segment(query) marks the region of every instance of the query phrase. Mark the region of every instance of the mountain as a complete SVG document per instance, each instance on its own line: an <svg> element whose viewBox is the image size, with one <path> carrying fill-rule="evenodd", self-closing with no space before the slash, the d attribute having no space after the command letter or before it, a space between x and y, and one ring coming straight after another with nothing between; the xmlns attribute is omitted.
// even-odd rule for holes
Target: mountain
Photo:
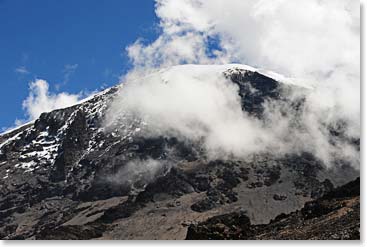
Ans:
<svg viewBox="0 0 367 247"><path fill-rule="evenodd" d="M357 178L360 172L346 161L327 167L321 159L309 152L289 152L280 156L269 152L254 153L242 159L232 158L209 159L198 143L183 140L174 136L141 135L146 125L140 118L127 119L118 117L118 127L106 127L105 121L109 108L125 85L119 85L99 93L71 107L44 113L35 121L1 135L0 142L0 238L5 239L176 239L195 238L194 229L196 225L204 224L214 218L229 214L235 218L245 218L248 223L243 227L273 225L280 215L289 215L295 219L300 218L299 211L308 202L316 200L334 191L338 187ZM243 112L260 121L264 121L265 102L288 103L296 113L303 110L304 98L291 99L286 92L306 92L311 89L287 80L276 74L241 65L212 66L203 67L188 66L174 67L185 73L205 70L206 74L218 73L237 86ZM336 238L343 238L331 225L327 225L319 231L334 231ZM263 238L280 238L280 234L271 234ZM341 133L333 131L334 138L342 138ZM359 239L359 232L349 236ZM359 225L359 210L357 219L353 223ZM307 233L300 238L308 238Z"/></svg>

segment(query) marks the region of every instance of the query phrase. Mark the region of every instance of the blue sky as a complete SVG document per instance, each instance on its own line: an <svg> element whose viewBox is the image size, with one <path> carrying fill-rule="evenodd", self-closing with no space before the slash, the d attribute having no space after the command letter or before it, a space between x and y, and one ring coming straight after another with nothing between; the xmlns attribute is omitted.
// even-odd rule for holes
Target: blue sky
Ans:
<svg viewBox="0 0 367 247"><path fill-rule="evenodd" d="M115 0L102 1L98 0L65 0L61 1L39 0L32 1L26 0L0 0L0 83L1 87L0 96L0 128L14 125L14 119L25 119L22 103L29 93L28 86L29 82L38 79L45 79L50 85L50 91L54 93L62 92L77 93L81 91L92 91L98 89L102 86L110 86L118 82L118 76L127 71L130 65L124 48L141 36L149 42L158 36L157 27L157 18L154 12L154 0L129 1Z"/></svg>

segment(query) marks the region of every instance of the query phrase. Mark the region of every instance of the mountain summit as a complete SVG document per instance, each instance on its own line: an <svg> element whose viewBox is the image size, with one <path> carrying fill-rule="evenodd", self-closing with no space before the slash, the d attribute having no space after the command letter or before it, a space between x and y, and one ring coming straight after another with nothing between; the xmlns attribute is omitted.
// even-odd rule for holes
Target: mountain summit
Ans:
<svg viewBox="0 0 367 247"><path fill-rule="evenodd" d="M308 133L302 118L306 110L307 93L313 89L276 74L243 65L232 64L220 66L177 66L135 79L138 86L147 80L160 85L159 92L152 91L150 85L146 90L123 84L103 91L73 106L44 113L36 121L0 135L0 235L2 239L162 239L239 238L263 238L256 231L263 232L267 238L293 238L276 232L266 232L266 224L277 225L284 217L284 223L291 227L295 220L305 220L307 227L313 228L329 212L337 214L332 220L337 225L339 217L335 210L351 205L348 212L358 213L359 201L345 198L359 198L359 186L352 182L353 193L341 186L342 198L337 187L356 179L359 175L358 169L348 159L336 158L327 163L307 142L294 144L292 133L302 136ZM333 126L325 126L328 131L328 145L335 146L339 143L347 143L359 151L359 140L350 139L343 131L339 122ZM332 225L325 225L326 238L357 238L359 219L348 223L350 227L343 232L333 232ZM206 83L185 94L180 85L190 85L188 79ZM286 117L289 136L280 135L278 130ZM151 97L162 98L163 91L168 98L160 104L150 101ZM195 103L184 95L197 96ZM311 206L321 207L319 216ZM251 235L243 234L246 228L251 228ZM221 94L231 96L233 92L237 93L231 98L223 98ZM212 81L219 86L213 89L210 85ZM211 232L220 232L215 235L208 234L209 227ZM228 228L231 236L221 230ZM281 140L291 144L284 147ZM175 103L183 101L186 107ZM258 134L263 130L267 131L265 135ZM244 130L242 123L248 124Z"/></svg>

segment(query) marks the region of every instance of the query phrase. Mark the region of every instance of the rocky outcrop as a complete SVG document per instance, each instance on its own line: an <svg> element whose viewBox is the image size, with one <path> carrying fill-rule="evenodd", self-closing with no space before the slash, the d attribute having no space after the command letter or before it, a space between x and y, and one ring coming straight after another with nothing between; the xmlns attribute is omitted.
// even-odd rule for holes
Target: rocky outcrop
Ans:
<svg viewBox="0 0 367 247"><path fill-rule="evenodd" d="M269 224L257 225L253 225L245 212L237 212L213 217L202 223L190 225L186 238L189 240L223 240L227 239L236 240L312 240L360 240L360 183L359 178L328 193L324 196L314 201L307 202L302 209L290 214L282 214L273 219Z"/></svg>

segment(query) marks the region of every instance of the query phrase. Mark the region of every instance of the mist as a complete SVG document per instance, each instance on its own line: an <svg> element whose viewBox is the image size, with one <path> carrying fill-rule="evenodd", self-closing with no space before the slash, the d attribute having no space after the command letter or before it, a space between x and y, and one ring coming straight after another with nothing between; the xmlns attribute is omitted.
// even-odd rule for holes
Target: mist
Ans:
<svg viewBox="0 0 367 247"><path fill-rule="evenodd" d="M137 194L145 189L145 188L149 183L154 181L159 175L164 175L169 169L169 163L162 163L162 161L152 160L154 159L148 159L144 160L136 159L138 160L133 160L129 162L124 166L120 169L119 169L117 173L106 177L105 178L109 183L127 186L129 188L130 194Z"/></svg>
<svg viewBox="0 0 367 247"><path fill-rule="evenodd" d="M359 4L352 1L316 1L261 1L217 0L213 1L189 0L182 1L168 0L156 0L156 14L160 21L160 36L153 42L146 44L139 39L126 49L134 68L122 78L123 86L119 94L112 103L106 118L106 126L118 126L118 119L122 116L139 119L146 124L139 135L152 136L166 136L175 137L185 141L200 142L209 159L226 159L235 158L246 159L249 155L263 152L278 155L289 153L311 152L329 168L338 160L346 160L355 167L359 168L359 149L349 140L360 140L360 82L359 59L360 48L359 39ZM257 119L242 110L237 86L222 75L228 66L218 66L234 62L254 66L255 68L243 66L244 69L267 71L266 75L274 75L273 71L282 74L279 80L286 83L290 82L304 88L300 94L294 93L285 96L292 102L301 97L305 102L301 113L293 111L290 104L265 103L264 119ZM343 138L337 138L329 133L334 127L343 133Z"/></svg>

